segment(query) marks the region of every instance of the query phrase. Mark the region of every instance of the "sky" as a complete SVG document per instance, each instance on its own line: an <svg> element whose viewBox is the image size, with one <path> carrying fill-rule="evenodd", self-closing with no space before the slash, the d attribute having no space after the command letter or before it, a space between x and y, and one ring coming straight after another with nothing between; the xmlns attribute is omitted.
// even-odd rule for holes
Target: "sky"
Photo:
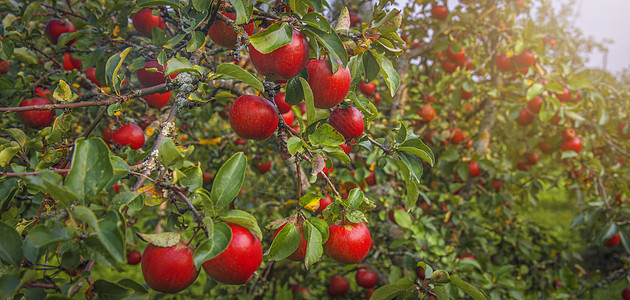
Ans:
<svg viewBox="0 0 630 300"><path fill-rule="evenodd" d="M607 68L608 71L616 72L620 71L624 68L630 67L630 32L630 19L628 15L630 12L630 0L577 0L575 10L578 14L574 24L587 36L593 36L597 41L604 38L614 40L613 44L608 45L609 50ZM588 65L590 67L602 67L603 53L594 53L590 58ZM558 2L566 2L564 1L554 1L554 6ZM561 7L558 3L557 8Z"/></svg>

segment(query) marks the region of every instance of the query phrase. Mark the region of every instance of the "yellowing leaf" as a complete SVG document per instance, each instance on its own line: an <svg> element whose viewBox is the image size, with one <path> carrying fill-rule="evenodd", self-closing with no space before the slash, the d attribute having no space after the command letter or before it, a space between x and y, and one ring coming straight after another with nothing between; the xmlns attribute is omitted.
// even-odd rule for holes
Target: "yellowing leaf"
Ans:
<svg viewBox="0 0 630 300"><path fill-rule="evenodd" d="M319 208L319 204L320 198L317 198L315 199L304 206L304 208L311 211L315 211Z"/></svg>
<svg viewBox="0 0 630 300"><path fill-rule="evenodd" d="M119 26L115 26L115 28L114 28L112 33L114 37L117 37L120 31L120 30Z"/></svg>

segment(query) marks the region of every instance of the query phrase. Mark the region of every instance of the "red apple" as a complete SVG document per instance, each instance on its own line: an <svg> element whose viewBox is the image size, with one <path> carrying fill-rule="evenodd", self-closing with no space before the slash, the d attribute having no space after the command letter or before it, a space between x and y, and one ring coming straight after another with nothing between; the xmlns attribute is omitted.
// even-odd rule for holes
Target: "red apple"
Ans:
<svg viewBox="0 0 630 300"><path fill-rule="evenodd" d="M291 110L291 107L293 107L285 102L286 94L287 93L279 93L274 97L274 101L277 107L279 112L282 114L284 114Z"/></svg>
<svg viewBox="0 0 630 300"><path fill-rule="evenodd" d="M571 100L571 93L569 89L565 87L563 87L563 93L559 94L560 93L554 93L560 102L567 102Z"/></svg>
<svg viewBox="0 0 630 300"><path fill-rule="evenodd" d="M416 112L421 118L424 122L429 123L432 121L436 113L435 110L430 103L428 103L419 108L418 108Z"/></svg>
<svg viewBox="0 0 630 300"><path fill-rule="evenodd" d="M81 65L82 61L79 59L72 57L71 54L66 52L65 54L64 52L64 60L62 64L62 67L66 70L70 71L75 69L79 69Z"/></svg>
<svg viewBox="0 0 630 300"><path fill-rule="evenodd" d="M540 149L543 153L548 154L552 152L552 145L549 144L544 141L540 141L542 142L539 142L539 147Z"/></svg>
<svg viewBox="0 0 630 300"><path fill-rule="evenodd" d="M330 257L338 262L346 264L354 264L363 260L367 255L370 249L371 243L370 233L367 227L363 222L359 223L354 223L338 221L329 226L329 238L324 245L324 250Z"/></svg>
<svg viewBox="0 0 630 300"><path fill-rule="evenodd" d="M92 67L88 68L83 71L87 79L91 81L94 84L99 87L100 87L104 86L97 80L95 73L95 67Z"/></svg>
<svg viewBox="0 0 630 300"><path fill-rule="evenodd" d="M608 247L612 247L618 245L620 241L620 234L618 233L613 236L605 240L604 245L604 246Z"/></svg>
<svg viewBox="0 0 630 300"><path fill-rule="evenodd" d="M452 131L451 132L450 139L451 142L456 144L460 142L461 142L464 137L462 130L459 128L452 128L448 130Z"/></svg>
<svg viewBox="0 0 630 300"><path fill-rule="evenodd" d="M533 113L538 114L540 111L542 104L543 101L542 98L537 96L530 100L527 104L528 107Z"/></svg>
<svg viewBox="0 0 630 300"><path fill-rule="evenodd" d="M433 18L440 20L445 20L448 14L448 9L446 6L440 5L434 5L431 10L431 14Z"/></svg>
<svg viewBox="0 0 630 300"><path fill-rule="evenodd" d="M516 166L518 170L523 171L527 171L531 170L531 166L525 161L519 161Z"/></svg>
<svg viewBox="0 0 630 300"><path fill-rule="evenodd" d="M131 149L136 150L142 147L145 143L145 139L144 132L141 127L135 124L128 124L123 126L117 130L113 134L113 142L122 146L129 145Z"/></svg>
<svg viewBox="0 0 630 300"><path fill-rule="evenodd" d="M307 243L304 237L303 232L302 224L297 223L295 217L291 217L287 221L294 225L299 229L301 238L298 248L291 254L286 258L293 261L304 261L306 253ZM273 238L275 238L280 231L285 227L287 223L284 223L281 227L277 228L274 232Z"/></svg>
<svg viewBox="0 0 630 300"><path fill-rule="evenodd" d="M227 48L235 48L237 40L237 34L232 27L217 18L210 27L209 30L208 35L213 42L220 46ZM253 34L254 28L254 21L242 26L243 30L249 35ZM236 18L236 14L223 11L220 12L229 19L234 21Z"/></svg>
<svg viewBox="0 0 630 300"><path fill-rule="evenodd" d="M293 124L294 119L294 115L293 111L290 110L286 113L282 114L282 117L286 124L290 126Z"/></svg>
<svg viewBox="0 0 630 300"><path fill-rule="evenodd" d="M361 112L354 107L350 106L346 108L339 107L333 110L329 117L328 123L336 130L343 135L345 139L350 139L355 138L361 136L364 130L363 116Z"/></svg>
<svg viewBox="0 0 630 300"><path fill-rule="evenodd" d="M461 259L467 258L475 260L477 259L471 254L464 254L462 255L458 255L458 258Z"/></svg>
<svg viewBox="0 0 630 300"><path fill-rule="evenodd" d="M148 286L157 291L164 293L176 293L185 289L193 283L197 277L198 273L193 261L193 249L181 240L178 244L170 247L160 247L149 244L144 251L141 267L144 278Z"/></svg>
<svg viewBox="0 0 630 300"><path fill-rule="evenodd" d="M234 144L237 146L245 146L247 145L247 141L240 139L236 139L238 140L235 140Z"/></svg>
<svg viewBox="0 0 630 300"><path fill-rule="evenodd" d="M298 31L293 31L292 41L288 44L266 54L261 53L250 44L249 49L249 53L251 61L256 70L263 75L273 80L286 80L298 74L307 64L309 56L309 45L305 35Z"/></svg>
<svg viewBox="0 0 630 300"><path fill-rule="evenodd" d="M502 184L501 181L497 180L493 180L492 185L494 188L496 193L497 192L500 190Z"/></svg>
<svg viewBox="0 0 630 300"><path fill-rule="evenodd" d="M348 142L346 142L340 145L340 146L346 154L348 154L352 151L353 147L353 145L352 144L348 144Z"/></svg>
<svg viewBox="0 0 630 300"><path fill-rule="evenodd" d="M146 62L145 66L137 71L137 75L138 79L142 85L142 86L146 87L150 87L162 84L166 82L166 78L163 73L164 69L164 66L160 65L156 60ZM145 69L155 68L158 72L150 72ZM178 74L171 74L170 78L174 79Z"/></svg>
<svg viewBox="0 0 630 300"><path fill-rule="evenodd" d="M236 99L232 105L229 114L230 125L238 136L243 139L263 140L271 136L276 129L279 121L278 113L276 108L271 102L264 98L252 95L243 95Z"/></svg>
<svg viewBox="0 0 630 300"><path fill-rule="evenodd" d="M457 68L457 64L447 60L445 60L441 62L441 64L442 68L448 73L454 73Z"/></svg>
<svg viewBox="0 0 630 300"><path fill-rule="evenodd" d="M579 152L582 148L582 143L580 138L576 137L562 141L561 148L564 151L568 151L570 150L575 152Z"/></svg>
<svg viewBox="0 0 630 300"><path fill-rule="evenodd" d="M540 159L540 155L535 152L534 152L527 154L527 163L531 165L535 165L539 160Z"/></svg>
<svg viewBox="0 0 630 300"><path fill-rule="evenodd" d="M0 60L0 74L7 74L9 72L10 68L10 62L7 60Z"/></svg>
<svg viewBox="0 0 630 300"><path fill-rule="evenodd" d="M259 173L263 174L267 173L270 169L272 164L271 160L268 159L266 162L261 162L263 161L259 159L256 165L255 166Z"/></svg>
<svg viewBox="0 0 630 300"><path fill-rule="evenodd" d="M203 176L203 181L206 182L207 182L211 181L212 177L212 174L208 173L204 173Z"/></svg>
<svg viewBox="0 0 630 300"><path fill-rule="evenodd" d="M330 196L331 195L326 195L326 197L320 199L319 204L319 206L316 212L321 214L325 208L333 202Z"/></svg>
<svg viewBox="0 0 630 300"><path fill-rule="evenodd" d="M364 83L362 80L359 84L359 89L364 95L369 97L373 95L375 91L376 87L375 83L373 82Z"/></svg>
<svg viewBox="0 0 630 300"><path fill-rule="evenodd" d="M367 289L374 287L377 283L378 281L378 277L376 273L374 271L366 269L360 269L356 272L355 277L356 283L360 286Z"/></svg>
<svg viewBox="0 0 630 300"><path fill-rule="evenodd" d="M465 65L466 61L466 53L464 48L460 46L460 51L455 53L454 54L451 50L452 44L449 44L449 45L445 52L445 55L450 61L455 63L461 66Z"/></svg>
<svg viewBox="0 0 630 300"><path fill-rule="evenodd" d="M478 163L479 162L474 162L470 161L469 163L468 161L469 174L469 178L474 178L480 175L481 171L479 168Z"/></svg>
<svg viewBox="0 0 630 300"><path fill-rule="evenodd" d="M263 256L261 243L256 236L247 229L239 225L231 223L227 223L232 232L232 238L227 248L217 256L203 263L203 267L209 276L222 283L235 285L247 283L253 277L253 273L257 270L262 262L262 256Z"/></svg>
<svg viewBox="0 0 630 300"><path fill-rule="evenodd" d="M292 289L293 294L295 294L299 292L302 294L306 293L309 289L305 287L302 287L298 284L296 284Z"/></svg>
<svg viewBox="0 0 630 300"><path fill-rule="evenodd" d="M31 110L29 111L22 111L18 112L18 117L22 122L25 126L41 128L51 126L55 118L54 110ZM20 103L20 107L38 105L47 105L51 103L47 98L37 98L25 99Z"/></svg>
<svg viewBox="0 0 630 300"><path fill-rule="evenodd" d="M76 30L75 26L69 20L53 18L54 19L50 19L46 25L45 30L46 37L50 40L52 44L57 44L59 38L61 34L75 32ZM71 40L70 44L74 43Z"/></svg>
<svg viewBox="0 0 630 300"><path fill-rule="evenodd" d="M362 22L361 18L357 13L353 12L349 12L350 24L351 27L353 27L357 24L361 23Z"/></svg>
<svg viewBox="0 0 630 300"><path fill-rule="evenodd" d="M630 127L627 129L625 133L624 132L624 128L626 128L627 121L622 123L620 123L617 128L617 132L620 138L625 139L630 139Z"/></svg>
<svg viewBox="0 0 630 300"><path fill-rule="evenodd" d="M512 69L512 60L508 58L506 53L502 53L496 58L495 63L495 64L497 68L500 72L506 72Z"/></svg>
<svg viewBox="0 0 630 300"><path fill-rule="evenodd" d="M571 128L565 128L562 132L562 136L564 140L572 139L573 138L577 136L577 133L575 129Z"/></svg>
<svg viewBox="0 0 630 300"><path fill-rule="evenodd" d="M331 280L327 290L330 297L336 297L344 295L348 291L350 287L350 283L349 280L344 277L340 275L335 275Z"/></svg>
<svg viewBox="0 0 630 300"><path fill-rule="evenodd" d="M172 92L168 91L164 93L158 93L147 95L142 96L142 97L148 104L158 108L162 108L169 103L171 97L171 93Z"/></svg>
<svg viewBox="0 0 630 300"><path fill-rule="evenodd" d="M516 120L517 123L522 126L526 126L532 123L535 117L535 115L529 108L525 107L523 107L518 118Z"/></svg>
<svg viewBox="0 0 630 300"><path fill-rule="evenodd" d="M131 250L127 251L126 258L127 256L127 263L130 265L136 265L141 262L142 255L136 250L134 249Z"/></svg>
<svg viewBox="0 0 630 300"><path fill-rule="evenodd" d="M163 19L161 16L152 14L152 9L146 8L136 13L132 18L132 22L134 27L138 33L144 36L151 38L152 36L152 27L158 27L163 30L165 29L165 24Z"/></svg>
<svg viewBox="0 0 630 300"><path fill-rule="evenodd" d="M336 106L344 100L350 88L351 80L351 75L348 67L344 68L341 67L341 61L339 61L339 68L335 74L332 73L332 70L327 60L319 59L310 59L306 66L309 76L308 82L313 94L315 108L327 109Z"/></svg>
<svg viewBox="0 0 630 300"><path fill-rule="evenodd" d="M471 99L474 93L473 91L467 92L462 86L461 91L461 98L465 100L467 100Z"/></svg>
<svg viewBox="0 0 630 300"><path fill-rule="evenodd" d="M513 62L518 66L522 68L526 68L530 66L534 63L535 60L535 56L533 52L529 49L525 49L522 53L513 57Z"/></svg>
<svg viewBox="0 0 630 300"><path fill-rule="evenodd" d="M372 169L370 172L370 174L366 179L365 177L365 182L370 186L376 185L376 182L375 173Z"/></svg>
<svg viewBox="0 0 630 300"><path fill-rule="evenodd" d="M623 300L630 300L630 287L627 287L622 290L622 296Z"/></svg>
<svg viewBox="0 0 630 300"><path fill-rule="evenodd" d="M382 100L381 95L380 93L376 93L374 96L374 103L377 104L381 102Z"/></svg>

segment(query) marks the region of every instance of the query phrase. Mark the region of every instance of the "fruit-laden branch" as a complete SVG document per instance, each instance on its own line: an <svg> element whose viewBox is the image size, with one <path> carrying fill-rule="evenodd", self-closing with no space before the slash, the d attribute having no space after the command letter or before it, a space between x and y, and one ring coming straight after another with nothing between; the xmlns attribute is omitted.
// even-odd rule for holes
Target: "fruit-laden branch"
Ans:
<svg viewBox="0 0 630 300"><path fill-rule="evenodd" d="M209 238L209 233L205 225L204 226L203 218L204 216L193 206L191 202L181 191L179 187L173 186L169 186L169 189L173 190L179 197L181 199L186 203L188 207L193 213L195 217L195 220L198 225L204 232L207 238L208 236Z"/></svg>
<svg viewBox="0 0 630 300"><path fill-rule="evenodd" d="M21 111L44 110L58 109L73 108L91 106L99 106L110 105L119 102L125 102L134 98L146 95L163 92L171 88L165 83L155 86L136 90L128 94L120 96L109 96L114 98L104 100L82 101L70 103L36 105L17 107L0 107L0 112L17 112Z"/></svg>

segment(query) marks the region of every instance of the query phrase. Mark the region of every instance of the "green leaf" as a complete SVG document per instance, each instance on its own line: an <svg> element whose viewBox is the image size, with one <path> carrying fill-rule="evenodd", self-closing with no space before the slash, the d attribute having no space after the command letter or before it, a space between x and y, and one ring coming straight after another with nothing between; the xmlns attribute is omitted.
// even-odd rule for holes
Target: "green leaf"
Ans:
<svg viewBox="0 0 630 300"><path fill-rule="evenodd" d="M589 88L593 85L587 75L576 75L571 77L570 77L568 81L568 85L575 89L582 89Z"/></svg>
<svg viewBox="0 0 630 300"><path fill-rule="evenodd" d="M0 221L0 236L2 237L2 241L0 244L0 256L4 261L8 262L17 267L19 267L21 263L23 257L22 240L20 235L13 227L6 224Z"/></svg>
<svg viewBox="0 0 630 300"><path fill-rule="evenodd" d="M338 146L344 143L345 141L344 137L336 131L333 127L326 123L324 123L316 129L313 133L309 135L310 142L314 145Z"/></svg>
<svg viewBox="0 0 630 300"><path fill-rule="evenodd" d="M430 278L430 281L435 284L445 284L450 282L451 280L449 275L448 272L447 272L443 270L437 270L433 272Z"/></svg>
<svg viewBox="0 0 630 300"><path fill-rule="evenodd" d="M110 208L114 209L118 209L119 207L123 205L127 205L133 200L140 195L135 192L119 192L110 202Z"/></svg>
<svg viewBox="0 0 630 300"><path fill-rule="evenodd" d="M310 223L303 223L303 232L305 239L307 242L307 246L304 264L307 269L314 263L320 259L323 253L323 246L322 248L323 241L322 236L318 228Z"/></svg>
<svg viewBox="0 0 630 300"><path fill-rule="evenodd" d="M78 95L73 95L69 85L63 80L59 80L59 83L56 88L53 94L53 98L58 101L69 102L74 102L78 97Z"/></svg>
<svg viewBox="0 0 630 300"><path fill-rule="evenodd" d="M109 183L113 175L113 167L110 158L109 148L101 138L91 138L86 140L81 138L76 140L72 161L71 169L66 178L65 185L69 190L75 193L84 204L90 203L92 199L97 194Z"/></svg>
<svg viewBox="0 0 630 300"><path fill-rule="evenodd" d="M260 91L265 91L264 86L262 82L255 76L251 73L234 64L230 63L224 63L219 65L217 69L217 73L229 76L239 80L251 86Z"/></svg>
<svg viewBox="0 0 630 300"><path fill-rule="evenodd" d="M288 150L291 155L295 155L297 152L302 150L304 145L304 142L298 137L290 137L287 141L287 146Z"/></svg>
<svg viewBox="0 0 630 300"><path fill-rule="evenodd" d="M300 198L298 204L302 207L304 207L314 201L317 201L321 199L321 197L319 194L311 193L307 193Z"/></svg>
<svg viewBox="0 0 630 300"><path fill-rule="evenodd" d="M64 187L59 185L62 177L58 174L46 169L40 170L38 175L34 176L26 176L22 177L25 181L32 185L36 186L45 192L49 194L55 199L59 201L64 207L68 208L73 203L79 201L79 200L76 194Z"/></svg>
<svg viewBox="0 0 630 300"><path fill-rule="evenodd" d="M250 20L251 15L253 11L253 5L247 0L230 0L230 2L234 8L236 12L236 17L235 24L241 25L242 24L248 23Z"/></svg>
<svg viewBox="0 0 630 300"><path fill-rule="evenodd" d="M146 8L155 6L159 6L163 5L172 7L173 8L181 9L182 7L179 0L139 0L135 2L139 9L140 8Z"/></svg>
<svg viewBox="0 0 630 300"><path fill-rule="evenodd" d="M328 156L339 160L348 166L351 165L351 161L348 155L344 152L342 148L338 146L326 146L321 150L325 151Z"/></svg>
<svg viewBox="0 0 630 300"><path fill-rule="evenodd" d="M199 49L199 48L205 44L205 35L200 31L194 31L191 33L191 37L186 47L186 51L189 52L194 52ZM210 1L206 1L206 3L210 3Z"/></svg>
<svg viewBox="0 0 630 300"><path fill-rule="evenodd" d="M451 279L451 283L458 287L475 300L484 300L489 299L489 298L486 293L482 290L468 283L453 275L451 275L450 278Z"/></svg>
<svg viewBox="0 0 630 300"><path fill-rule="evenodd" d="M179 243L182 239L179 232L166 232L155 234L144 234L137 231L137 235L143 240L155 246L160 247L170 247L175 245Z"/></svg>
<svg viewBox="0 0 630 300"><path fill-rule="evenodd" d="M84 206L74 206L73 211L75 217L88 223L95 231L99 239L105 248L117 262L121 263L126 260L125 245L125 221L121 214L117 211L109 211L102 220L97 221L96 217L90 209Z"/></svg>
<svg viewBox="0 0 630 300"><path fill-rule="evenodd" d="M132 294L132 291L126 288L115 283L110 282L102 279L100 279L94 282L94 289L99 299L103 299L107 300L112 299L124 299Z"/></svg>
<svg viewBox="0 0 630 300"><path fill-rule="evenodd" d="M399 75L389 59L382 54L380 54L373 50L369 51L372 53L377 61L386 84L388 86L390 94L393 98L400 84L400 79Z"/></svg>
<svg viewBox="0 0 630 300"><path fill-rule="evenodd" d="M539 95L543 92L545 88L542 84L538 83L536 83L527 89L527 99L528 101L534 98Z"/></svg>
<svg viewBox="0 0 630 300"><path fill-rule="evenodd" d="M373 300L387 300L396 298L398 296L406 291L406 289L402 288L395 284L388 284L390 285L385 285L375 290L370 299Z"/></svg>
<svg viewBox="0 0 630 300"><path fill-rule="evenodd" d="M245 156L241 151L235 154L222 165L217 174L212 186L211 195L211 199L215 207L221 207L230 203L238 194L243 184L247 165L247 160Z"/></svg>
<svg viewBox="0 0 630 300"><path fill-rule="evenodd" d="M212 232L211 231L209 239L203 241L197 248L194 253L193 260L198 270L203 263L217 256L223 252L228 246L232 239L232 235L231 228L226 224L222 222L214 224Z"/></svg>
<svg viewBox="0 0 630 300"><path fill-rule="evenodd" d="M122 80L114 80L115 77L118 77L118 73L123 64L125 59L132 49L132 47L129 47L119 53L115 54L109 58L106 64L105 70L106 78L107 85L111 87L117 94L120 89L120 85L122 84Z"/></svg>
<svg viewBox="0 0 630 300"><path fill-rule="evenodd" d="M221 220L239 225L243 227L252 231L257 238L262 241L263 239L262 232L257 222L256 218L247 212L240 210L229 210L222 214L220 218Z"/></svg>
<svg viewBox="0 0 630 300"><path fill-rule="evenodd" d="M437 300L449 300L450 298L445 286L441 285L437 285L433 290L437 297Z"/></svg>
<svg viewBox="0 0 630 300"><path fill-rule="evenodd" d="M179 171L182 171L185 177L179 180L180 184L188 188L191 193L195 191L203 186L203 172L199 166L190 167Z"/></svg>
<svg viewBox="0 0 630 300"><path fill-rule="evenodd" d="M64 241L70 239L66 231L66 227L59 222L53 220L49 220L44 224L40 224L36 225L33 229L31 229L28 235L33 242L33 245L38 248L41 248L52 243L56 243Z"/></svg>
<svg viewBox="0 0 630 300"><path fill-rule="evenodd" d="M19 278L17 278L9 273L1 275L0 278L0 298L5 299L12 299L10 296L16 292L20 286L20 282Z"/></svg>
<svg viewBox="0 0 630 300"><path fill-rule="evenodd" d="M174 142L171 138L164 138L162 142L158 148L158 159L162 165L168 168L184 160L184 155L177 147Z"/></svg>
<svg viewBox="0 0 630 300"><path fill-rule="evenodd" d="M300 231L294 224L288 222L284 224L286 224L278 233L273 239L272 243L269 249L265 254L269 259L277 261L284 259L290 255L298 249L301 240L301 236Z"/></svg>
<svg viewBox="0 0 630 300"><path fill-rule="evenodd" d="M364 195L360 188L354 188L349 192L348 197L344 202L348 205L348 209L353 210L357 209L363 202L364 198Z"/></svg>
<svg viewBox="0 0 630 300"><path fill-rule="evenodd" d="M291 26L284 22L277 22L270 26L265 30L255 34L249 37L250 44L257 50L263 54L267 54L275 50L288 44L292 41L293 35L293 31Z"/></svg>
<svg viewBox="0 0 630 300"><path fill-rule="evenodd" d="M316 120L316 116L314 104L314 99L312 91L309 84L308 85L308 81L301 77L299 78L301 83L305 101L306 105L307 121L307 126L310 126Z"/></svg>
<svg viewBox="0 0 630 300"><path fill-rule="evenodd" d="M422 140L418 138L413 138L415 139L411 139L404 141L398 149L412 154L422 159L428 163L433 166L435 162L435 158L433 153L431 149L427 146L426 146Z"/></svg>
<svg viewBox="0 0 630 300"><path fill-rule="evenodd" d="M186 72L192 73L196 75L200 75L197 69L193 67L193 66L187 58L183 57L179 57L177 58L173 58L168 61L164 73L165 76Z"/></svg>
<svg viewBox="0 0 630 300"><path fill-rule="evenodd" d="M8 147L0 151L0 167L5 167L9 164L13 157L17 154L21 147L17 146L12 146L14 147Z"/></svg>
<svg viewBox="0 0 630 300"><path fill-rule="evenodd" d="M393 212L394 215L394 219L399 226L403 228L410 228L413 223L407 211L399 209L394 209Z"/></svg>
<svg viewBox="0 0 630 300"><path fill-rule="evenodd" d="M351 25L350 18L348 8L344 6L342 9L335 27L335 31L340 31L347 32L350 28L350 23Z"/></svg>
<svg viewBox="0 0 630 300"><path fill-rule="evenodd" d="M348 62L348 56L344 46L340 38L330 25L327 19L319 12L310 12L303 17L302 21L306 23L307 32L310 37L314 36L317 41L325 47L328 53L333 73L336 73L338 68L340 67L338 62L341 61L342 67L346 66Z"/></svg>

